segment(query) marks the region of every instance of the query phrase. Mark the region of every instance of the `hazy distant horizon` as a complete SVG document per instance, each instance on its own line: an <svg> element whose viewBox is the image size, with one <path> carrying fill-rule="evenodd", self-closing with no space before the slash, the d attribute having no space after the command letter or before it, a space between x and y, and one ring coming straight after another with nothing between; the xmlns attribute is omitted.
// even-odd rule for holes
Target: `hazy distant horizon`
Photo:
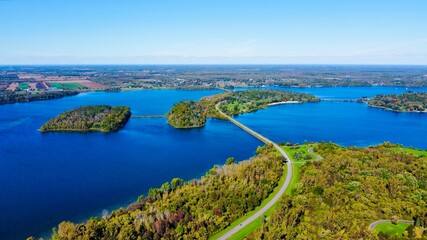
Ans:
<svg viewBox="0 0 427 240"><path fill-rule="evenodd" d="M4 62L0 55L0 65L427 65L427 55L418 61L404 61L391 58L387 61L381 61L376 58L362 58L340 57L341 61L334 60L336 57L297 57L290 58L282 57L189 57L171 56L125 57L110 57L106 58L100 57L48 57L40 57L12 58Z"/></svg>
<svg viewBox="0 0 427 240"><path fill-rule="evenodd" d="M110 66L114 67L127 66L131 67L133 66L138 67L142 67L146 66L149 67L153 67L160 66L158 67L178 66L187 67L196 66L206 66L219 67L223 66L226 67L251 66L255 67L282 66L286 66L293 67L291 66L324 67L427 67L427 64L337 64L333 63L321 64L297 64L289 63L267 64L233 63L225 64L221 63L205 64L204 63L200 64L174 63L168 64L169 63L161 64L139 64L117 63L112 64L108 63L78 63L74 64L0 64L0 67L38 67L46 67L50 66L55 67L55 66L60 67L74 66L78 67L103 66Z"/></svg>

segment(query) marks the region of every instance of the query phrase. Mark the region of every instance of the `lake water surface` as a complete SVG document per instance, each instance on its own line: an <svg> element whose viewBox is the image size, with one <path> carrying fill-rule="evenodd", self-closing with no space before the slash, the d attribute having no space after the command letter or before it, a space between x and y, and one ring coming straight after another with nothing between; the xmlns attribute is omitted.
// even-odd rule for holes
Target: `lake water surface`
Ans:
<svg viewBox="0 0 427 240"><path fill-rule="evenodd" d="M211 119L204 128L188 130L178 130L167 125L166 119L131 119L121 132L107 134L99 133L52 133L42 134L36 130L46 121L64 111L83 105L105 104L130 106L134 115L151 114L165 114L175 102L185 99L196 99L221 92L216 90L196 91L161 90L119 92L117 93L95 92L54 100L6 105L0 106L0 213L0 239L21 239L31 235L39 235L64 220L78 221L128 203L152 187L157 187L176 176L188 180L201 176L215 164L223 164L226 158L232 156L239 160L246 159L253 155L260 142L227 121ZM238 120L275 141L294 142L330 140L342 145L365 146L389 141L423 149L427 148L427 114L409 113L396 113L368 107L359 103L322 102L320 103L279 105L237 117ZM406 88L373 87L369 88L293 88L289 90L311 93L325 99L350 99L382 93L402 93ZM426 87L410 90L427 91Z"/></svg>

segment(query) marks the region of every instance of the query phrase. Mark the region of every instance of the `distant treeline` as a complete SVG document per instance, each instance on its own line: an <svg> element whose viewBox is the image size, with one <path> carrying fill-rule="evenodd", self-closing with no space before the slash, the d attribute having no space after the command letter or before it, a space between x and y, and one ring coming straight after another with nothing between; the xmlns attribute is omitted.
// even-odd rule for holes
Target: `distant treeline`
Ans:
<svg viewBox="0 0 427 240"><path fill-rule="evenodd" d="M123 127L131 116L130 108L123 106L114 107L103 105L99 106L85 106L69 111L67 111L45 123L40 129L41 132L58 131L77 131L81 132L90 131L98 131L107 132L116 131Z"/></svg>
<svg viewBox="0 0 427 240"><path fill-rule="evenodd" d="M407 92L399 95L395 94L383 95L377 95L369 99L368 104L373 107L378 107L383 108L389 110L403 112L423 112L427 110L427 93L423 92Z"/></svg>
<svg viewBox="0 0 427 240"><path fill-rule="evenodd" d="M191 128L204 126L207 118L211 117L222 118L222 116L215 110L215 105L219 103L220 110L229 115L235 115L243 113L255 111L259 109L267 107L271 103L287 101L310 102L317 102L321 100L309 94L286 91L274 90L248 90L246 91L240 91L232 92L232 91L203 98L199 101L182 101L174 105L167 115L168 119L168 123L177 128Z"/></svg>
<svg viewBox="0 0 427 240"><path fill-rule="evenodd" d="M27 92L19 91L15 92L9 91L1 91L0 94L0 104L4 104L20 102L25 102L41 100L46 100L64 97L67 96L77 95L80 92L76 91L53 91L31 92Z"/></svg>

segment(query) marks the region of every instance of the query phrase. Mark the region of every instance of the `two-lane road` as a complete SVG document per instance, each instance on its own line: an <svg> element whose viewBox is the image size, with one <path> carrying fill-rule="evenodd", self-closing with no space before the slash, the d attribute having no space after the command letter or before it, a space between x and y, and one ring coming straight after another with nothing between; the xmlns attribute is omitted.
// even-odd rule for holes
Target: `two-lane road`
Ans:
<svg viewBox="0 0 427 240"><path fill-rule="evenodd" d="M267 144L272 144L280 153L286 160L287 167L286 178L284 182L280 187L280 190L276 194L265 206L260 209L250 217L240 224L226 232L217 239L222 240L228 239L242 229L247 226L258 218L264 215L274 204L278 202L289 186L292 178L292 163L286 152L275 143L269 139L256 132L227 115L221 111L220 112L219 107L220 102L215 105L217 111L231 122L247 132L257 138L261 141Z"/></svg>

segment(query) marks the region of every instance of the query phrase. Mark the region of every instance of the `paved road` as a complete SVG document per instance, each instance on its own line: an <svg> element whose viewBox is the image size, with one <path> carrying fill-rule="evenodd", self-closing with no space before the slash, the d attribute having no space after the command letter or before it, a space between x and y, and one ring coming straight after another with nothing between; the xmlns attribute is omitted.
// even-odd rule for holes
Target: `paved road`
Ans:
<svg viewBox="0 0 427 240"><path fill-rule="evenodd" d="M323 157L320 156L313 152L313 148L309 148L308 151L308 153L314 157L316 161L317 160L318 161L323 160Z"/></svg>
<svg viewBox="0 0 427 240"><path fill-rule="evenodd" d="M378 225L384 223L388 223L392 221L390 220L379 220L374 222L369 225L369 229L373 229ZM411 220L398 220L398 223L403 223L412 224L415 222Z"/></svg>
<svg viewBox="0 0 427 240"><path fill-rule="evenodd" d="M278 202L288 187L291 181L292 177L292 163L289 157L282 148L281 148L276 144L267 138L256 132L247 127L219 110L218 105L221 103L217 103L215 107L218 112L230 121L236 125L249 133L263 142L267 144L273 144L273 145L287 161L287 169L286 178L280 189L276 195L262 208L253 215L237 226L231 229L227 232L218 238L216 238L220 240L224 240L229 238L248 225L254 221L258 218L264 215L274 204Z"/></svg>

